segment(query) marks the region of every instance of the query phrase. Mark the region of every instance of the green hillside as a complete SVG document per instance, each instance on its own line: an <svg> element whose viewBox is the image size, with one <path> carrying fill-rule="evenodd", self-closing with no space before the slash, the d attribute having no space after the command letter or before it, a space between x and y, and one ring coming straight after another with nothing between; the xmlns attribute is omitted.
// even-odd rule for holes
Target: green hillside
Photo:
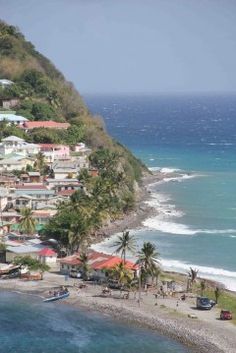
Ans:
<svg viewBox="0 0 236 353"><path fill-rule="evenodd" d="M72 125L68 130L34 129L31 133L26 135L22 130L14 126L9 126L4 122L0 123L0 138L13 134L24 138L28 141L39 143L65 143L69 145L73 145L79 142L84 142L94 151L91 160L91 165L99 169L100 175L96 182L92 182L88 187L102 190L105 186L104 195L110 195L103 206L107 212L114 214L128 210L133 205L135 185L140 179L143 172L147 172L147 168L120 144L114 141L106 132L102 118L92 116L81 97L72 84L66 81L62 73L58 71L52 63L35 49L32 43L28 42L17 28L0 21L0 79L10 79L15 83L6 88L0 87L0 98L16 98L20 101L14 109L18 114L26 117L30 120L43 120L68 121ZM113 158L116 162L109 171L105 165L109 165L109 158ZM96 191L92 189L91 194Z"/></svg>

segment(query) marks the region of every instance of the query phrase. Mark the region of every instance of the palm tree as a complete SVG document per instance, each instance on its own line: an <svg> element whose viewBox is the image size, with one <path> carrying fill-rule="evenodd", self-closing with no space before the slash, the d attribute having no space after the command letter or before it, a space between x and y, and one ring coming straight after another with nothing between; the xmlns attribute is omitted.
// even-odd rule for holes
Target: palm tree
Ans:
<svg viewBox="0 0 236 353"><path fill-rule="evenodd" d="M187 291L192 288L193 283L196 281L198 273L198 270L196 269L194 269L190 267L190 271L188 273L187 289Z"/></svg>
<svg viewBox="0 0 236 353"><path fill-rule="evenodd" d="M123 258L123 264L125 264L126 260L126 254L127 252L134 253L136 249L136 240L134 236L130 236L129 231L123 231L122 235L118 236L118 240L116 240L112 246L117 248L115 251L116 254L121 253L121 258Z"/></svg>
<svg viewBox="0 0 236 353"><path fill-rule="evenodd" d="M88 255L84 252L83 251L80 255L79 261L80 259L81 265L82 275L84 280L87 280L88 276L89 269L88 260Z"/></svg>
<svg viewBox="0 0 236 353"><path fill-rule="evenodd" d="M34 167L41 173L39 174L43 174L44 170L45 170L45 166L46 166L44 154L41 152L40 152L36 155L36 159L34 165Z"/></svg>
<svg viewBox="0 0 236 353"><path fill-rule="evenodd" d="M159 254L156 249L156 246L150 242L145 242L144 241L143 246L139 252L139 258L137 262L140 266L142 270L141 272L141 276L145 278L147 275L151 275L153 280L155 278L153 277L158 277L159 273L160 273L159 262L157 259L159 255Z"/></svg>
<svg viewBox="0 0 236 353"><path fill-rule="evenodd" d="M133 279L133 275L131 271L126 268L124 263L122 262L121 262L113 268L110 273L110 277L118 281L119 285L121 285L123 286L129 283Z"/></svg>
<svg viewBox="0 0 236 353"><path fill-rule="evenodd" d="M29 235L34 233L36 228L36 221L33 217L33 213L31 209L26 207L21 210L20 213L21 214L19 227L20 231L21 231Z"/></svg>

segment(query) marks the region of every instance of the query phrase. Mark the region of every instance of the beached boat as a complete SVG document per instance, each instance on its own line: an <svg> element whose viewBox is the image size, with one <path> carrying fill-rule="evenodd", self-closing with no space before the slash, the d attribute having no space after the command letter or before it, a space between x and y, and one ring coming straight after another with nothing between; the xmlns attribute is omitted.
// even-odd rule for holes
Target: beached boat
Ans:
<svg viewBox="0 0 236 353"><path fill-rule="evenodd" d="M50 297L44 299L43 302L50 302L55 301L69 297L70 293L68 292L64 292L62 293L57 293L57 294Z"/></svg>

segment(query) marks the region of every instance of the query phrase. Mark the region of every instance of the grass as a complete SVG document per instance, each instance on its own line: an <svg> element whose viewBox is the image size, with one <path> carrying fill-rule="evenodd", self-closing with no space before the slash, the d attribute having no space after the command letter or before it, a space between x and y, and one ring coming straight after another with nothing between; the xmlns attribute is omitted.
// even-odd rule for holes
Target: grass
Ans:
<svg viewBox="0 0 236 353"><path fill-rule="evenodd" d="M232 312L233 318L232 322L235 324L236 324L236 295L227 291L222 291L220 296L218 300L218 305L217 303L218 308L223 309L229 310ZM212 289L206 289L204 292L204 296L206 296L210 298L211 299L215 300L214 290Z"/></svg>

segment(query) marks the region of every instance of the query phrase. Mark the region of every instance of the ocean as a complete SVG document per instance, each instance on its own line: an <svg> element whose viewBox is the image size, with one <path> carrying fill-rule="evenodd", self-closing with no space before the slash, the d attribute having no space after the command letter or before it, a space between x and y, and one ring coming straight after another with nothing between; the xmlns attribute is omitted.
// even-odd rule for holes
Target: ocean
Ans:
<svg viewBox="0 0 236 353"><path fill-rule="evenodd" d="M138 352L143 353L189 353L188 349L170 339L159 335L155 332L127 325L113 321L106 316L73 308L73 306L61 303L42 303L42 299L33 296L23 295L12 293L0 292L0 325L1 329L0 340L0 353L7 353L96 353L134 353Z"/></svg>
<svg viewBox="0 0 236 353"><path fill-rule="evenodd" d="M150 188L152 195L151 204L159 209L160 214L144 221L143 226L138 230L133 231L140 243L145 240L154 242L157 246L160 253L162 266L166 269L187 273L190 266L198 269L200 276L222 282L228 289L236 290L236 150L236 95L161 95L138 95L116 96L108 95L86 96L85 100L92 112L100 115L104 118L108 132L117 140L126 146L152 170L160 170L164 173L170 171L177 171L181 177L167 179L161 183L153 184Z"/></svg>

